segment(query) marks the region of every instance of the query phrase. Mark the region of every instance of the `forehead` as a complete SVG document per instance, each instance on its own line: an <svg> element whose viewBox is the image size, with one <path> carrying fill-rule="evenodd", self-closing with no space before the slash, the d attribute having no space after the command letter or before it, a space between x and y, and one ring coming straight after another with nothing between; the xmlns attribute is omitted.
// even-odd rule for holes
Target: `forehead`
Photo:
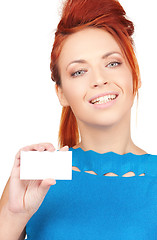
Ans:
<svg viewBox="0 0 157 240"><path fill-rule="evenodd" d="M59 61L60 63L65 61L74 60L77 58L85 58L85 59L89 57L96 56L100 57L107 52L113 51L117 51L121 53L122 54L121 50L118 44L112 35L106 31L102 29L92 28L93 27L89 27L72 34L68 36L64 43L60 54Z"/></svg>

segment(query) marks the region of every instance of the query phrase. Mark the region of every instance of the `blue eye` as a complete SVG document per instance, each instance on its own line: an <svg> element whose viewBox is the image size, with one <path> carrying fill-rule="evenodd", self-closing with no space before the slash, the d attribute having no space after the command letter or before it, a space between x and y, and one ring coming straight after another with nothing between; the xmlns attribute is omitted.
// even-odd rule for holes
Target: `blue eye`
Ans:
<svg viewBox="0 0 157 240"><path fill-rule="evenodd" d="M72 77L76 77L81 75L86 71L84 70L79 70L71 74Z"/></svg>
<svg viewBox="0 0 157 240"><path fill-rule="evenodd" d="M111 62L106 66L111 68L116 67L119 65L121 65L121 63L120 62Z"/></svg>

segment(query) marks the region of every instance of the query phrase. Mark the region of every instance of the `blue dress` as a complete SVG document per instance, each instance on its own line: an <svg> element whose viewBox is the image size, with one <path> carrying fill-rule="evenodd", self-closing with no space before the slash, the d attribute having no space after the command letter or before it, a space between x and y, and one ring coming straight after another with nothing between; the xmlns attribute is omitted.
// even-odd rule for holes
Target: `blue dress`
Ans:
<svg viewBox="0 0 157 240"><path fill-rule="evenodd" d="M103 153L98 153L91 150L85 151L80 148L74 149L70 147L69 151L72 151L72 165L78 167L82 172L72 170L72 180L56 180L56 184L50 188L43 202L38 210L29 221L26 226L27 239L30 240L118 240L157 240L157 155L146 154L140 155L129 153L122 155L113 152ZM122 177L122 175L132 170L136 176L128 177ZM104 174L109 172L113 172L119 176L104 176ZM86 172L91 170L98 174L94 175ZM144 172L146 176L138 176Z"/></svg>

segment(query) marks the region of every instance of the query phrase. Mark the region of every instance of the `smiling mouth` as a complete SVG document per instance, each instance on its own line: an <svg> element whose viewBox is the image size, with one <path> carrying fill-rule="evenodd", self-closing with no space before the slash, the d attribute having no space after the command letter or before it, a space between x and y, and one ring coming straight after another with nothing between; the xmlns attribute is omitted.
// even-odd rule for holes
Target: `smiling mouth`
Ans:
<svg viewBox="0 0 157 240"><path fill-rule="evenodd" d="M91 104L103 104L111 101L117 98L119 96L117 94L114 94L110 95L106 95L95 99L90 101Z"/></svg>

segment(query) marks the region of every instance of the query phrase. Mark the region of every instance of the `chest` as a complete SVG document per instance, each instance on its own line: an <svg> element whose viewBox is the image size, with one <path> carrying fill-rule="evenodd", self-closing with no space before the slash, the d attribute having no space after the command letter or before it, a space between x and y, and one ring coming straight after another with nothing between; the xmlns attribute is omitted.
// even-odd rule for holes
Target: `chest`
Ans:
<svg viewBox="0 0 157 240"><path fill-rule="evenodd" d="M135 176L135 173L131 171L129 172L128 172L124 174L123 173L123 177L130 177ZM118 175L112 172L108 172L110 173L105 173L104 176L118 176ZM80 172L80 169L74 166L73 165L72 170ZM90 174L98 175L94 172L94 171L84 171ZM145 173L142 173L138 176L145 176Z"/></svg>
<svg viewBox="0 0 157 240"><path fill-rule="evenodd" d="M119 240L126 239L126 235L128 240L137 239L144 240L149 239L153 240L157 239L157 223L156 219L157 211L157 199L156 195L157 189L157 180L150 177L116 178L93 176L95 175L76 171L73 171L72 181L57 181L56 185L52 186L40 208L27 225L27 232L31 239L47 240L52 239L71 239L75 240L82 239L88 239L93 240L97 239L102 240L107 239L109 240L114 239Z"/></svg>

